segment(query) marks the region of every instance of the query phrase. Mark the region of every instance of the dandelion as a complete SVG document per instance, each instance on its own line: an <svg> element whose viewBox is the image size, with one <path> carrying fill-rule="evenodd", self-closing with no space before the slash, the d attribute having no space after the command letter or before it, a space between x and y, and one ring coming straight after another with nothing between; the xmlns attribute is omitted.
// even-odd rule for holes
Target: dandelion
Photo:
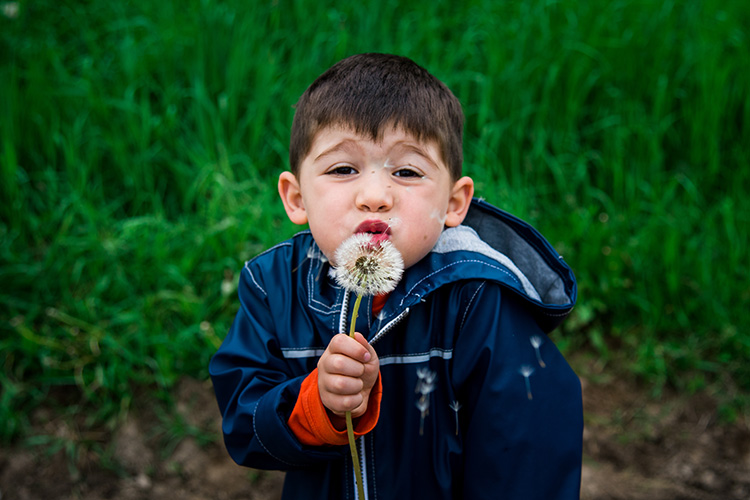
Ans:
<svg viewBox="0 0 750 500"><path fill-rule="evenodd" d="M458 411L461 409L462 405L456 400L454 400L449 406L454 412L455 416L456 432L456 436L458 436L459 432L459 422Z"/></svg>
<svg viewBox="0 0 750 500"><path fill-rule="evenodd" d="M386 240L373 243L373 235L366 233L358 233L344 241L336 251L335 256L336 266L334 273L337 283L349 291L354 292L359 296L383 294L392 291L400 279L403 272L403 261L401 255L392 243Z"/></svg>
<svg viewBox="0 0 750 500"><path fill-rule="evenodd" d="M429 413L429 396L435 387L435 382L437 374L428 368L421 368L417 370L417 384L415 390L419 395L416 405L420 412L420 435L423 435L425 418Z"/></svg>
<svg viewBox="0 0 750 500"><path fill-rule="evenodd" d="M528 400L532 400L533 398L530 386L530 382L529 378L534 372L534 368L528 365L524 365L520 367L519 373L524 377L526 386Z"/></svg>
<svg viewBox="0 0 750 500"><path fill-rule="evenodd" d="M538 335L534 335L530 337L530 342L535 350L537 359L539 364L544 369L546 366L545 362L541 359L540 347L543 343L543 338Z"/></svg>
<svg viewBox="0 0 750 500"><path fill-rule="evenodd" d="M366 295L377 295L391 292L396 286L402 275L404 265L401 255L392 243L380 235L375 235L368 233L358 233L345 240L335 252L335 261L334 276L337 283L348 291L355 293L357 297L353 308L349 336L354 337L356 321L362 297ZM357 481L357 485L359 498L365 498L360 466L354 438L351 412L345 412L347 434Z"/></svg>
<svg viewBox="0 0 750 500"><path fill-rule="evenodd" d="M418 380L415 392L425 395L431 393L434 389L434 383L436 379L436 373L432 371L428 368L421 368L417 370L417 374Z"/></svg>

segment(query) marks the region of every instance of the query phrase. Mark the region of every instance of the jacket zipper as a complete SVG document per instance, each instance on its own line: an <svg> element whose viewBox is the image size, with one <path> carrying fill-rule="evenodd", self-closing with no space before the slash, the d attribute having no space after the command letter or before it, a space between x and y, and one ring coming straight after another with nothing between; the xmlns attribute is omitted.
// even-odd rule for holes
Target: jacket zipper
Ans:
<svg viewBox="0 0 750 500"><path fill-rule="evenodd" d="M365 459L366 455L365 450L365 437L367 436L362 436L359 440L358 453L360 456L360 466L362 474L363 489L365 498L361 499L358 498L358 492L355 484L354 492L356 500L367 500L369 499L367 467ZM354 477L354 481L356 481L356 474Z"/></svg>
<svg viewBox="0 0 750 500"><path fill-rule="evenodd" d="M365 440L367 436L362 436L359 440L358 450L360 465L362 471L363 485L365 499L357 499L360 500L369 500L367 465L366 454L366 447ZM371 346L379 340L404 318L409 314L409 308L407 307L406 309L380 329L370 342ZM358 494L355 487L355 498L357 498Z"/></svg>
<svg viewBox="0 0 750 500"><path fill-rule="evenodd" d="M365 495L365 499L358 499L358 495L355 485L354 494L355 499L360 500L368 500L369 496L366 457L365 440L365 436L359 439L358 453L360 461L360 465L362 472L363 483ZM379 340L404 318L409 314L410 309L408 307L380 329L370 342L371 345ZM347 332L347 322L349 303L349 293L346 291L342 303L341 314L339 324L339 332ZM356 482L356 477L353 470L353 478Z"/></svg>
<svg viewBox="0 0 750 500"><path fill-rule="evenodd" d="M370 340L370 344L372 345L382 338L386 334L396 326L402 319L408 315L410 311L409 306L406 309L380 329L374 337Z"/></svg>

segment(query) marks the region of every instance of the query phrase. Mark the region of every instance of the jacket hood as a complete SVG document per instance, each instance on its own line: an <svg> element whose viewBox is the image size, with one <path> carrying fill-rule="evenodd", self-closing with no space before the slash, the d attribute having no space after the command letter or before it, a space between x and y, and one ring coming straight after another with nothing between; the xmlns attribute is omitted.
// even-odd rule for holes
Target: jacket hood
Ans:
<svg viewBox="0 0 750 500"><path fill-rule="evenodd" d="M546 332L554 330L567 316L574 306L577 295L577 286L573 272L551 245L540 233L526 222L479 199L474 199L466 218L462 225L444 231L430 254L410 269L395 292L403 294L399 306L404 307L412 306L437 287L459 280L470 279L479 279L496 281L523 299L529 306L539 326Z"/></svg>

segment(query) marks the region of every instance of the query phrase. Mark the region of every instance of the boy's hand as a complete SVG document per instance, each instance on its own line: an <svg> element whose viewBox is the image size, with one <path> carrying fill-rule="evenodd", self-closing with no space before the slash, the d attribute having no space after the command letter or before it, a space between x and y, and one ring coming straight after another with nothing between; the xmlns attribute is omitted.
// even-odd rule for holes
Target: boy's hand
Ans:
<svg viewBox="0 0 750 500"><path fill-rule="evenodd" d="M354 339L343 333L334 336L318 362L318 388L323 405L332 413L332 422L336 428L341 429L345 427L344 415L346 411L351 411L353 419L360 416L367 410L369 395L377 379L379 372L379 360L375 351L369 344L362 334L356 332Z"/></svg>

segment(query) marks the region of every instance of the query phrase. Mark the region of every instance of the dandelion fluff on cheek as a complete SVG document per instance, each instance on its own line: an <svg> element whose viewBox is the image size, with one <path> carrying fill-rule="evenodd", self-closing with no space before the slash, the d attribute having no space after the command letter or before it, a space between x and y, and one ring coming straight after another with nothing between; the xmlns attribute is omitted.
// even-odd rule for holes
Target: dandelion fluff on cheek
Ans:
<svg viewBox="0 0 750 500"><path fill-rule="evenodd" d="M402 222L402 219L401 219L397 217L392 217L387 220L389 228L390 227L395 227L399 226Z"/></svg>
<svg viewBox="0 0 750 500"><path fill-rule="evenodd" d="M398 283L403 272L404 264L400 253L390 241L386 240L373 242L373 235L368 233L358 233L345 240L336 251L334 256L336 265L334 272L336 282L347 290L363 296L384 294L393 290Z"/></svg>
<svg viewBox="0 0 750 500"><path fill-rule="evenodd" d="M447 214L441 212L437 210L432 210L434 211L430 214L432 218L437 220L441 225L444 225L446 220L447 220Z"/></svg>

